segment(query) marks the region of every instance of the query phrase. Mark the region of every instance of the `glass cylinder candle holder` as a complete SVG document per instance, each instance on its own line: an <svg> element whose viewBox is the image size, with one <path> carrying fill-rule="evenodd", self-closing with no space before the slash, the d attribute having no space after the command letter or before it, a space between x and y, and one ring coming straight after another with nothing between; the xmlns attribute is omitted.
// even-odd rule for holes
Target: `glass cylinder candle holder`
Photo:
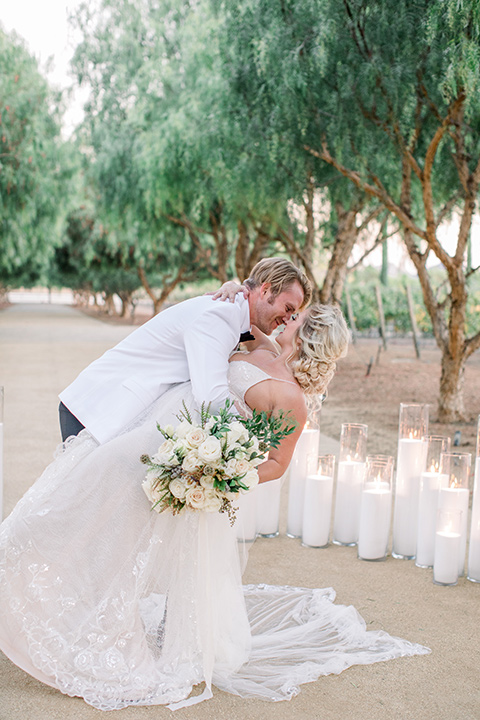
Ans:
<svg viewBox="0 0 480 720"><path fill-rule="evenodd" d="M425 438L428 432L428 405L422 404L401 404L400 407L398 448L393 529L393 538L392 557L411 560L415 557L417 542L418 512L420 481L421 473L425 470L426 454L426 445Z"/></svg>
<svg viewBox="0 0 480 720"><path fill-rule="evenodd" d="M438 509L445 511L455 511L457 510L462 512L462 518L460 530L460 538L458 562L458 575L461 576L465 573L465 561L467 536L469 494L469 477L471 465L471 453L463 453L452 452L441 454L441 471L447 475L448 479L447 486L440 488L439 495Z"/></svg>
<svg viewBox="0 0 480 720"><path fill-rule="evenodd" d="M476 455L474 473L474 482L472 506L468 560L468 568L467 579L471 581L480 583L480 417L479 415L477 426L477 438Z"/></svg>
<svg viewBox="0 0 480 720"><path fill-rule="evenodd" d="M394 458L387 456L367 456L362 494L361 496L358 546L358 557L364 560L377 561L385 559L387 552L391 518L392 486Z"/></svg>
<svg viewBox="0 0 480 720"><path fill-rule="evenodd" d="M323 455L318 458L318 468L316 473L308 475L306 479L304 505L302 536L302 545L310 547L324 547L328 546L333 493L333 483L335 464L335 455Z"/></svg>
<svg viewBox="0 0 480 720"><path fill-rule="evenodd" d="M433 583L441 585L456 585L458 581L458 560L461 538L462 510L443 510L439 509L437 513L437 518L434 551L433 576Z"/></svg>
<svg viewBox="0 0 480 720"><path fill-rule="evenodd" d="M238 541L246 543L253 543L257 535L257 491L258 487L244 494L240 492L235 503L238 507L237 508L235 524L236 536Z"/></svg>
<svg viewBox="0 0 480 720"><path fill-rule="evenodd" d="M433 567L434 545L439 493L440 487L448 487L448 476L440 471L441 454L449 451L451 442L449 437L431 435L426 437L427 446L426 455L426 469L421 475L420 482L418 516L416 560L416 565L420 567Z"/></svg>
<svg viewBox="0 0 480 720"><path fill-rule="evenodd" d="M316 472L319 449L320 432L318 428L311 426L309 421L307 420L295 448L289 468L289 490L287 520L287 536L299 539L302 535L303 511L304 505L305 485L307 476Z"/></svg>
<svg viewBox="0 0 480 720"><path fill-rule="evenodd" d="M365 467L368 426L363 424L353 423L344 423L341 430L339 461L338 465L333 529L333 540L334 544L351 546L356 544L358 540L358 534L360 511L360 501Z"/></svg>
<svg viewBox="0 0 480 720"><path fill-rule="evenodd" d="M256 504L256 514L257 520L256 527L257 535L266 538L270 538L278 536L279 532L279 522L280 508L281 490L286 473L280 478L259 484L255 489L257 495Z"/></svg>

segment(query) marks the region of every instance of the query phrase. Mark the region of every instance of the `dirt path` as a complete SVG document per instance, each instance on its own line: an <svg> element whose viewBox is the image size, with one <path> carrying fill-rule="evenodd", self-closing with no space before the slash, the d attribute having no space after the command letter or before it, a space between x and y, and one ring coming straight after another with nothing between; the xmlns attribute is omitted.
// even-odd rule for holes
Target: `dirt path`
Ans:
<svg viewBox="0 0 480 720"><path fill-rule="evenodd" d="M281 534L278 538L257 540L252 548L244 582L336 588L338 603L355 606L370 629L382 629L432 648L430 656L406 658L364 667L354 667L337 676L328 676L305 686L292 702L272 703L245 700L214 690L214 699L196 707L179 711L179 719L194 720L362 720L479 720L480 696L478 677L480 662L478 635L480 586L461 579L456 587L442 588L432 584L432 571L416 568L414 563L389 559L381 563L368 563L356 559L356 549L331 546L323 550L309 549ZM14 306L0 313L0 383L6 387L5 435L6 508L8 512L50 459L58 441L57 394L90 361L130 332L132 327L101 323L69 307L41 305L35 306ZM424 400L425 378L437 372L434 362L404 360L412 348L395 349L390 359L385 354L366 381L363 375L372 349L365 343L342 362L323 413L322 431L333 438L328 447L335 449L342 421L368 421L370 432L370 451L395 451L399 400ZM86 705L82 700L68 697L30 678L0 654L0 720L91 720L108 717ZM123 720L171 719L171 712L163 707L131 708L107 714L109 718ZM472 397L471 412L478 412L478 366L473 364L468 368L467 385ZM434 402L434 383L425 399ZM285 500L284 496L281 530L285 525ZM464 440L469 437L466 426L461 428Z"/></svg>

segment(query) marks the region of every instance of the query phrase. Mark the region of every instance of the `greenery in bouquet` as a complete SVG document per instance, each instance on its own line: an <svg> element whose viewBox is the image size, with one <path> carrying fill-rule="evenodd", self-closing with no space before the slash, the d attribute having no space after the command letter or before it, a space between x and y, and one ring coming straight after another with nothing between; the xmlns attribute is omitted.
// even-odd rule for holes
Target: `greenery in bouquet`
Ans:
<svg viewBox="0 0 480 720"><path fill-rule="evenodd" d="M157 423L157 428L165 439L153 456L142 455L141 460L148 468L142 487L156 512L170 511L177 514L187 509L211 512L227 512L232 525L236 517L233 502L239 493L245 493L257 486L259 478L257 467L264 461L269 450L278 446L281 440L295 430L296 423L283 412L275 416L262 412L253 411L252 418L245 418L232 413L233 403L227 399L225 406L215 415L210 414L209 409L202 405L199 415L199 421L195 423L186 405L178 417L179 423L175 428L170 425L163 428Z"/></svg>

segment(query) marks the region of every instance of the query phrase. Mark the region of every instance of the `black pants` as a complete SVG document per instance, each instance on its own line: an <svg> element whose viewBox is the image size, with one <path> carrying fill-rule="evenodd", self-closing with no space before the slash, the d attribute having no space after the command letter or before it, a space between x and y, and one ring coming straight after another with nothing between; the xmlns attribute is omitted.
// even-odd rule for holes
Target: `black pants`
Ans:
<svg viewBox="0 0 480 720"><path fill-rule="evenodd" d="M78 435L80 431L84 429L84 425L75 417L65 405L61 402L59 406L59 416L62 439L63 443L68 437Z"/></svg>

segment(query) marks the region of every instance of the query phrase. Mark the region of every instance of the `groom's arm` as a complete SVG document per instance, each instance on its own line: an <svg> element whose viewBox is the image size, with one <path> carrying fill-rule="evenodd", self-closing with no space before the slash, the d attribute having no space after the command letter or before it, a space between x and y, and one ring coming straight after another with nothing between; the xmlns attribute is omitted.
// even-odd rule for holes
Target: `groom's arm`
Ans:
<svg viewBox="0 0 480 720"><path fill-rule="evenodd" d="M184 333L184 342L194 397L199 406L202 402L209 403L211 412L216 412L222 407L229 396L228 379L228 361L231 353L237 345L240 333L241 321L241 313L239 307L230 303L222 303L212 301L211 305L188 326Z"/></svg>

